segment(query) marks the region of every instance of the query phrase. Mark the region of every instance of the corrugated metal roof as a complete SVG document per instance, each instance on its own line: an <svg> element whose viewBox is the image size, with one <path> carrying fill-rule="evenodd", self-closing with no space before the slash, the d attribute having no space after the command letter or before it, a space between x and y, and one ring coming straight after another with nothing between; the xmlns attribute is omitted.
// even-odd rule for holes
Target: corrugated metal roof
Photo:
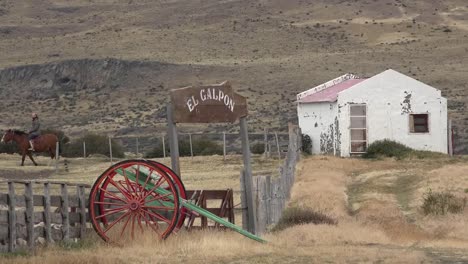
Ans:
<svg viewBox="0 0 468 264"><path fill-rule="evenodd" d="M337 101L337 97L340 92L344 90L348 89L357 84L367 79L349 79L325 89L316 93L311 94L305 97L298 101L300 103L326 102L333 102Z"/></svg>

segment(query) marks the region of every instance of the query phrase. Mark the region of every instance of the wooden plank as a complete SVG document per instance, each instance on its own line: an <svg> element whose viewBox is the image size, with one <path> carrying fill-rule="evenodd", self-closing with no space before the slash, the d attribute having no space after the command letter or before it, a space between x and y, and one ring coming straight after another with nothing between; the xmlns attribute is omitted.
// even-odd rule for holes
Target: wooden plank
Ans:
<svg viewBox="0 0 468 264"><path fill-rule="evenodd" d="M229 206L230 210L229 211L229 220L231 223L235 223L234 202L233 194L233 190L231 189L230 188L229 202Z"/></svg>
<svg viewBox="0 0 468 264"><path fill-rule="evenodd" d="M219 200L224 199L228 190L203 190L203 194L207 197L208 200L221 199ZM200 192L199 190L197 191L191 190L187 190L186 192L188 197L191 197L195 192L199 192L198 193L195 198L198 197L198 196Z"/></svg>
<svg viewBox="0 0 468 264"><path fill-rule="evenodd" d="M51 206L54 207L61 207L61 200L62 200L61 196L57 195L52 195L50 196L51 202ZM26 207L26 199L24 195L17 195L15 196L16 202L16 206L19 207ZM33 195L34 206L44 206L44 202L43 195ZM78 196L74 195L70 195L72 196L69 196L69 206L72 207L78 207L79 205ZM3 194L1 195L0 196L0 203L1 205L4 201L6 206L7 203L8 197L8 195L7 194Z"/></svg>
<svg viewBox="0 0 468 264"><path fill-rule="evenodd" d="M266 222L266 226L268 226L272 223L270 222L271 208L271 176L266 176L265 181L265 188L266 188L265 192L266 198L267 199L265 205L266 206L265 210L266 216L265 220Z"/></svg>
<svg viewBox="0 0 468 264"><path fill-rule="evenodd" d="M280 149L278 136L277 132L275 132L276 146L277 147L278 159L281 160L281 154Z"/></svg>
<svg viewBox="0 0 468 264"><path fill-rule="evenodd" d="M34 249L34 213L33 198L33 194L32 183L26 183L25 186L25 190L26 212L26 217L27 239L27 243L30 250Z"/></svg>
<svg viewBox="0 0 468 264"><path fill-rule="evenodd" d="M453 156L453 146L452 129L452 121L450 118L448 121L448 127L447 132L448 132L447 136L448 140L448 152L449 156Z"/></svg>
<svg viewBox="0 0 468 264"><path fill-rule="evenodd" d="M244 180L243 171L242 169L240 176L240 197L241 201L242 217L242 226L244 230L247 230L248 228L248 220L247 203L245 195L245 187Z"/></svg>
<svg viewBox="0 0 468 264"><path fill-rule="evenodd" d="M9 194L8 204L9 208L9 244L8 251L10 252L14 252L16 248L16 208L15 201L16 203L15 196L14 184L13 182L9 182L8 184Z"/></svg>
<svg viewBox="0 0 468 264"><path fill-rule="evenodd" d="M9 214L8 210L0 210L0 226L5 224L8 225L9 219Z"/></svg>
<svg viewBox="0 0 468 264"><path fill-rule="evenodd" d="M44 183L44 194L43 198L44 208L44 214L45 234L45 238L47 243L51 243L53 242L52 238L51 229L51 209L50 188L50 183Z"/></svg>
<svg viewBox="0 0 468 264"><path fill-rule="evenodd" d="M80 236L78 237L82 238L84 237L86 230L86 213L85 188L80 186L81 187L77 187L77 191L79 199L80 209Z"/></svg>
<svg viewBox="0 0 468 264"><path fill-rule="evenodd" d="M0 193L0 205L2 205L7 206L8 204L8 194L2 193Z"/></svg>
<svg viewBox="0 0 468 264"><path fill-rule="evenodd" d="M202 208L206 208L207 206L207 202L206 197L203 192L203 194L200 196L201 200L201 206ZM201 224L202 228L206 228L208 226L208 222L206 217L202 216L201 217Z"/></svg>
<svg viewBox="0 0 468 264"><path fill-rule="evenodd" d="M168 133L170 150L171 158L171 163L172 169L180 178L181 176L180 170L179 155L178 134L176 124L174 120L174 112L173 108L171 104L167 104L167 115Z"/></svg>
<svg viewBox="0 0 468 264"><path fill-rule="evenodd" d="M243 157L244 169L243 177L244 177L245 192L245 196L248 214L248 231L256 235L255 218L255 213L253 200L252 185L252 175L251 158L251 154L249 144L247 124L246 118L243 116L240 120L240 132L241 136Z"/></svg>
<svg viewBox="0 0 468 264"><path fill-rule="evenodd" d="M223 132L223 161L227 160L226 159L226 134L227 133Z"/></svg>
<svg viewBox="0 0 468 264"><path fill-rule="evenodd" d="M62 217L62 223L63 238L65 241L69 240L70 236L70 227L69 216L68 193L67 184L61 184L62 200L62 205L61 209Z"/></svg>

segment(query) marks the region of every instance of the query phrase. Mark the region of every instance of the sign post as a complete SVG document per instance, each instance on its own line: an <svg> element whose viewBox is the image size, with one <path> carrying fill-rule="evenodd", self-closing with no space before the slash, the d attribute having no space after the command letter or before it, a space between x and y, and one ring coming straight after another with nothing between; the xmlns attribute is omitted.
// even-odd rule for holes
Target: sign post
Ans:
<svg viewBox="0 0 468 264"><path fill-rule="evenodd" d="M177 89L170 90L171 104L167 106L168 132L170 145L172 169L180 176L177 130L176 123L229 123L240 122L240 131L242 142L244 170L242 174L244 186L242 186L245 191L245 203L242 208L247 208L248 214L248 230L255 234L255 210L253 201L252 184L252 174L251 161L246 118L248 114L247 107L247 101L245 97L234 92L231 86L227 81L220 84L204 86L193 86ZM223 152L225 156L225 143L224 144ZM225 141L225 134L223 134L223 140Z"/></svg>

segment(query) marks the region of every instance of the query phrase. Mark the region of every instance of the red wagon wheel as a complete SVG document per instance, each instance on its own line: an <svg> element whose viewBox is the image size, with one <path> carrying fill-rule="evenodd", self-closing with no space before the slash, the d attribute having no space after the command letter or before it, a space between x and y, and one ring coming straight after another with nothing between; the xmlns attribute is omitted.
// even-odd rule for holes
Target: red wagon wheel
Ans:
<svg viewBox="0 0 468 264"><path fill-rule="evenodd" d="M92 224L95 230L105 241L116 242L129 237L133 239L136 232L144 233L148 230L161 239L165 239L179 223L179 196L178 189L171 176L154 163L142 160L128 160L116 164L107 169L96 181L91 190L89 201L89 212Z"/></svg>
<svg viewBox="0 0 468 264"><path fill-rule="evenodd" d="M165 172L170 176L177 188L179 193L179 197L183 199L187 200L187 196L185 187L182 182L179 176L171 169L165 165L161 163L154 161L148 160L155 166L156 166ZM185 219L187 215L188 211L186 208L182 207L180 209L179 218L178 222L176 226L176 230L179 230L184 224Z"/></svg>

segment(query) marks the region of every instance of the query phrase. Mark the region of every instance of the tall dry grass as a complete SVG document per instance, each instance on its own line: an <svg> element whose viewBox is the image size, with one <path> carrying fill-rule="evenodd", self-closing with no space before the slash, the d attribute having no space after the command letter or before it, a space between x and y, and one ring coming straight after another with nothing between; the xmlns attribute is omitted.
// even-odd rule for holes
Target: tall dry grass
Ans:
<svg viewBox="0 0 468 264"><path fill-rule="evenodd" d="M270 242L266 244L256 243L236 233L215 231L181 232L176 235L171 235L166 241L159 241L146 233L136 241L119 246L106 245L98 240L93 240L89 246L71 250L65 250L59 246L39 250L34 256L9 258L1 258L0 262L17 263L98 263L180 263L189 261L193 263L321 263L325 262L344 263L364 263L368 262L399 263L437 262L448 257L459 260L464 258L463 249L468 248L468 242L465 235L468 231L466 215L449 215L441 217L424 217L419 211L420 202L419 195L427 187L444 189L452 186L438 179L449 173L459 185L464 185L463 172L468 166L458 162L453 162L449 165L440 161L397 161L389 159L373 161L327 157L311 157L299 162L296 180L289 205L306 208L325 213L337 221L337 225L321 225L307 224L294 226L278 232L267 234L263 237ZM184 178L188 183L200 186L219 186L223 180L237 184L234 174L227 176L214 167L215 172L210 172L205 175L198 169L192 169L194 175ZM412 177L419 179L415 182Z"/></svg>

